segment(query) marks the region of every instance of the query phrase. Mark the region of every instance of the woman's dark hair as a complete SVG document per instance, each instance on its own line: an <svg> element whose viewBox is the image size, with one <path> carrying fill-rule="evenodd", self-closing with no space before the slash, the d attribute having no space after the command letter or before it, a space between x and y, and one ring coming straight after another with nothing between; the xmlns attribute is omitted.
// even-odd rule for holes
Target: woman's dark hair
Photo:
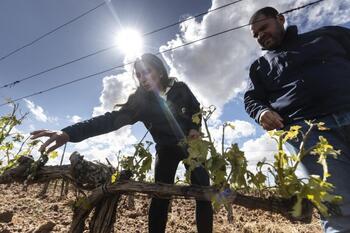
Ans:
<svg viewBox="0 0 350 233"><path fill-rule="evenodd" d="M157 70L160 75L161 75L160 84L165 88L169 85L170 81L168 74L168 73L164 64L161 59L156 56L156 55L148 53L144 53L141 57L136 59L134 63L134 72L138 63L144 63L150 66L156 70ZM116 104L115 103L114 108L119 107L128 106L132 108L136 108L137 103L145 100L145 95L149 95L150 94L143 89L143 88L139 87L134 93L130 95L127 103L121 104Z"/></svg>
<svg viewBox="0 0 350 233"><path fill-rule="evenodd" d="M268 6L260 9L254 13L251 17L249 21L249 24L253 24L256 20L258 16L263 15L269 18L276 18L279 14L279 13L275 8L271 7Z"/></svg>
<svg viewBox="0 0 350 233"><path fill-rule="evenodd" d="M134 71L136 68L136 64L140 63L144 63L148 65L157 70L161 77L160 84L161 82L162 87L166 88L169 84L169 78L168 73L164 64L160 58L153 54L147 53L144 54L134 62Z"/></svg>

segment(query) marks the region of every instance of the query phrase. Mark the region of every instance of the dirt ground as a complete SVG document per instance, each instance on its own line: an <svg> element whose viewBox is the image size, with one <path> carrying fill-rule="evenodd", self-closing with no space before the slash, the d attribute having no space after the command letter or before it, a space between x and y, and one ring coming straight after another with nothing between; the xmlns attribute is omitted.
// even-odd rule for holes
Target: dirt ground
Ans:
<svg viewBox="0 0 350 233"><path fill-rule="evenodd" d="M42 186L37 185L29 186L27 192L22 190L23 185L13 184L10 186L0 185L0 233L25 232L40 233L49 232L68 232L71 221L72 213L70 204L74 197L72 192L69 193L67 198L60 198L58 188L54 194L52 186L47 193L47 197L43 198L36 197L40 191ZM292 223L281 215L259 210L250 210L239 206L233 205L234 223L228 223L226 211L223 209L214 215L214 232L219 233L261 233L265 232L274 233L322 233L317 213L314 215L313 220L310 224ZM121 201L117 213L117 221L115 225L115 232L120 233L140 233L147 232L147 213L150 199L144 196L135 196L135 208L128 208L128 199L125 195ZM195 202L191 200L175 199L168 216L167 233L192 233L196 232L195 217ZM6 216L9 217L6 221Z"/></svg>

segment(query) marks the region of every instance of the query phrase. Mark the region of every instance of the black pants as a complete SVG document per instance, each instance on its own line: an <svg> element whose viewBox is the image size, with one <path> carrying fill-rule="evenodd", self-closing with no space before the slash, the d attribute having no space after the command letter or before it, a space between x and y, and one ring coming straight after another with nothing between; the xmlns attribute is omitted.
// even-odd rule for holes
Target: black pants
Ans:
<svg viewBox="0 0 350 233"><path fill-rule="evenodd" d="M157 147L157 156L155 166L155 182L160 182L169 184L173 184L174 182L175 175L179 162L185 158L186 154L185 150L177 146L170 146L166 147ZM152 199L149 211L149 233L164 233L166 227L169 199L164 199L152 198ZM210 201L198 201L196 203L196 220L198 233L212 233L213 223L213 213L212 206ZM198 167L191 172L191 183L197 185L210 186L208 172L202 167Z"/></svg>

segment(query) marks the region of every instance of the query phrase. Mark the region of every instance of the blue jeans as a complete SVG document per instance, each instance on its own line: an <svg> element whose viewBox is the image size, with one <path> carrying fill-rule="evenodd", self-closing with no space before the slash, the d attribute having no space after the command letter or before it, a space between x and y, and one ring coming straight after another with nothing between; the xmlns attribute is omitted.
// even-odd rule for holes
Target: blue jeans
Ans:
<svg viewBox="0 0 350 233"><path fill-rule="evenodd" d="M325 116L317 119L317 122L324 122L326 127L330 129L325 131L313 130L307 143L306 144L306 149L316 144L318 141L319 136L324 136L336 150L341 150L341 154L337 158L333 158L333 155L328 157L327 162L330 175L331 175L327 180L335 186L334 194L340 195L343 197L343 201L341 205L339 205L342 214L328 217L321 217L322 224L325 232L327 233L350 232L350 111L344 111ZM312 155L306 155L302 161L302 163L308 172L310 174L323 175L323 170L321 165L317 163L318 156ZM309 127L303 120L293 124L302 126L303 133L307 131ZM299 150L300 141L294 140L288 143L293 147L295 151Z"/></svg>

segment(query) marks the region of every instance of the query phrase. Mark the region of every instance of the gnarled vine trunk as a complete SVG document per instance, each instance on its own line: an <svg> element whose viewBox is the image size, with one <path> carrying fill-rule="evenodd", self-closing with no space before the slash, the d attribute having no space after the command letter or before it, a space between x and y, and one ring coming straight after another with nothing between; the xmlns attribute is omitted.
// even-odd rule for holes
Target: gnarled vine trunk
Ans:
<svg viewBox="0 0 350 233"><path fill-rule="evenodd" d="M125 171L115 183L111 184L110 179L115 170L111 167L100 163L94 163L84 160L80 154L75 152L70 156L71 165L53 166L43 166L37 171L35 176L28 180L28 172L34 161L31 157L23 157L18 160L18 166L3 173L0 177L0 184L7 184L15 182L40 183L46 183L51 180L62 179L69 180L73 185L79 189L91 192L86 198L80 199L76 202L70 232L79 233L84 231L86 220L92 212L94 213L90 222L89 228L91 233L109 233L113 229L113 225L116 220L116 208L120 199L121 194L140 193L148 194L160 198L184 197L210 201L214 197L219 198L225 198L225 201L252 209L259 209L276 212L288 217L293 220L289 212L293 204L293 200L288 200L274 197L264 198L240 194L233 190L222 192L214 187L208 187L181 185L174 185L159 183L138 182L129 180L132 175L131 172ZM301 220L307 222L311 221L310 207L306 205L304 212L307 216Z"/></svg>

